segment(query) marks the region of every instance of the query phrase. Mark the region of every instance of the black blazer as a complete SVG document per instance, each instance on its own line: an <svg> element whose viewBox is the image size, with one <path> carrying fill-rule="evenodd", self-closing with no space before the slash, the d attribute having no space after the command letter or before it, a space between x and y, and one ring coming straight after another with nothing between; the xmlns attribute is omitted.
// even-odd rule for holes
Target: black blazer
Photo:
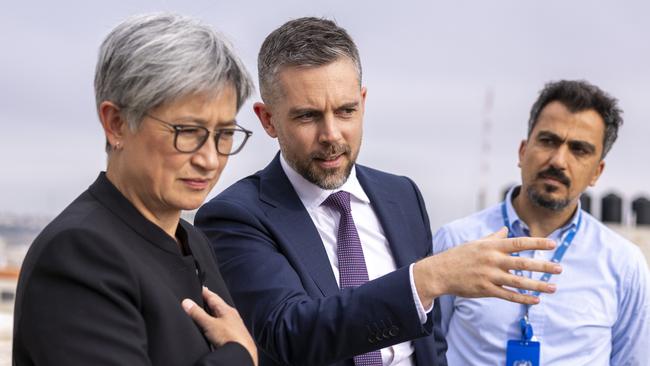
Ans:
<svg viewBox="0 0 650 366"><path fill-rule="evenodd" d="M352 356L413 339L417 366L445 365L446 344L440 328L440 308L437 302L427 322L420 324L410 287L408 265L432 253L432 241L428 218L419 190L411 180L357 165L357 176L377 215L387 238L398 269L355 289L339 289L317 229L285 174L277 156L265 169L236 183L201 208L195 219L196 225L208 235L217 254L221 271L245 321L260 348L260 366L290 365L329 365L344 366L353 365Z"/></svg>
<svg viewBox="0 0 650 366"><path fill-rule="evenodd" d="M33 243L23 263L18 284L14 318L13 363L19 365L252 365L251 357L242 345L232 342L215 350L181 306L182 298L190 298L202 306L201 288L204 284L232 305L232 300L219 273L214 257L204 236L182 219L176 233L192 253L184 256L176 242L160 228L145 218L101 173L95 182L42 231Z"/></svg>

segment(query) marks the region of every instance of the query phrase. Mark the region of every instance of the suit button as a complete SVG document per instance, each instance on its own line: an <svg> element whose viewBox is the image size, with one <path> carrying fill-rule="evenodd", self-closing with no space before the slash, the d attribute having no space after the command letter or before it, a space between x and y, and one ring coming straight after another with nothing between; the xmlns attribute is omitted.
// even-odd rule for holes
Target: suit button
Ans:
<svg viewBox="0 0 650 366"><path fill-rule="evenodd" d="M382 335L384 339L388 339L391 338L390 329L386 328L385 327L382 333Z"/></svg>
<svg viewBox="0 0 650 366"><path fill-rule="evenodd" d="M395 325L394 325L390 328L389 333L389 335L392 337L396 337L399 333L399 327Z"/></svg>

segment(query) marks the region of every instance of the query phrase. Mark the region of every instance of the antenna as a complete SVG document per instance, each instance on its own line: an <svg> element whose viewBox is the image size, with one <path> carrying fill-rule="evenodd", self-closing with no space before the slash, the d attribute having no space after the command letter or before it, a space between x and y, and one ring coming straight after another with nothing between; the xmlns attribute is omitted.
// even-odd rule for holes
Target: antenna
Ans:
<svg viewBox="0 0 650 366"><path fill-rule="evenodd" d="M485 208L487 204L487 193L489 173L490 172L489 157L491 150L491 143L490 138L492 127L492 123L491 116L494 102L495 94L492 87L488 87L485 94L481 135L481 141L479 178L478 209L481 210Z"/></svg>

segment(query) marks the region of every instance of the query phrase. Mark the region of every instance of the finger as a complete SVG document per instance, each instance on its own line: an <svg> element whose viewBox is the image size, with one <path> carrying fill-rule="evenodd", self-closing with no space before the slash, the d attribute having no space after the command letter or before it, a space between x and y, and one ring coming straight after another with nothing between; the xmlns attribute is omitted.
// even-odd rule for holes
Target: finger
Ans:
<svg viewBox="0 0 650 366"><path fill-rule="evenodd" d="M501 244L501 249L507 253L511 253L529 250L547 250L554 249L556 245L555 241L548 239L544 238L526 237L515 237L517 238L502 239L500 240Z"/></svg>
<svg viewBox="0 0 650 366"><path fill-rule="evenodd" d="M559 264L547 261L538 260L513 256L508 256L503 259L502 265L502 269L507 270L519 270L524 271L543 272L553 274L559 274L562 272L562 268Z"/></svg>
<svg viewBox="0 0 650 366"><path fill-rule="evenodd" d="M479 240L489 240L500 239L504 239L508 237L508 229L505 225L499 229L499 230L484 237Z"/></svg>
<svg viewBox="0 0 650 366"><path fill-rule="evenodd" d="M204 286L203 289L203 296L210 309L215 317L221 316L225 313L231 308L221 297Z"/></svg>
<svg viewBox="0 0 650 366"><path fill-rule="evenodd" d="M517 303L528 305L537 305L540 301L539 297L534 296L530 295L524 295L518 292L506 289L501 287L495 286L495 288L493 296L499 298L512 302Z"/></svg>
<svg viewBox="0 0 650 366"><path fill-rule="evenodd" d="M189 299L184 299L181 304L184 310L204 331L207 326L209 321L213 318L208 314L199 306L193 301Z"/></svg>
<svg viewBox="0 0 650 366"><path fill-rule="evenodd" d="M556 285L541 281L529 279L530 278L515 275L511 274L505 274L504 276L499 278L495 283L495 284L503 286L507 286L512 288L531 291L537 291L541 293L554 293L557 289Z"/></svg>

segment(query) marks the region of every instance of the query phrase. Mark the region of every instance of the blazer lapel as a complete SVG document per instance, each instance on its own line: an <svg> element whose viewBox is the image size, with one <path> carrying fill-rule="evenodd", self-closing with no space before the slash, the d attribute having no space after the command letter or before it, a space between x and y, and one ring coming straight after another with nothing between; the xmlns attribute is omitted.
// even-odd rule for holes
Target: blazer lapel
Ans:
<svg viewBox="0 0 650 366"><path fill-rule="evenodd" d="M404 212L396 197L385 184L375 177L373 173L366 168L357 164L356 167L357 177L361 185L366 193L384 231L396 263L396 267L399 268L410 264L419 259L415 250L415 246L411 244L413 240Z"/></svg>
<svg viewBox="0 0 650 366"><path fill-rule="evenodd" d="M269 219L277 224L280 232L283 237L283 242L287 244L301 262L325 297L339 293L339 289L323 244L317 229L290 182L281 167L278 154L275 158L260 174L260 199L268 205L265 211Z"/></svg>

